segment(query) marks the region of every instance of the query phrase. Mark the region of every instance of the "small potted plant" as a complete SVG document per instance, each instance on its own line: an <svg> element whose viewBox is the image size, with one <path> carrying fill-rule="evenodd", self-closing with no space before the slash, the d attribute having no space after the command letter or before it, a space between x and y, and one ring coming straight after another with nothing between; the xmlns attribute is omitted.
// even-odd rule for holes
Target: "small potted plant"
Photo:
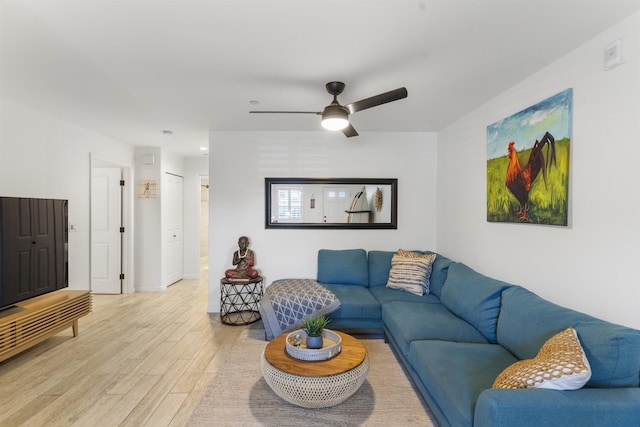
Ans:
<svg viewBox="0 0 640 427"><path fill-rule="evenodd" d="M310 349L318 349L322 348L323 344L323 331L326 326L330 320L325 316L318 317L309 317L304 320L301 326L304 331L307 335L306 342L306 347Z"/></svg>

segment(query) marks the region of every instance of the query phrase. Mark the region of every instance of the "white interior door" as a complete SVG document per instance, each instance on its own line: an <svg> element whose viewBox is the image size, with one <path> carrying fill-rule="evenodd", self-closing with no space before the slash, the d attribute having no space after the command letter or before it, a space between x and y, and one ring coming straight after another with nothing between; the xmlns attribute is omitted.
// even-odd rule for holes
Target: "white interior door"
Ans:
<svg viewBox="0 0 640 427"><path fill-rule="evenodd" d="M121 168L100 168L92 168L91 191L91 289L94 293L109 294L118 294L122 293L120 276L121 270L121 234L120 230L122 217L121 212Z"/></svg>
<svg viewBox="0 0 640 427"><path fill-rule="evenodd" d="M167 174L166 177L167 186L166 191L167 203L166 207L167 211L166 222L166 240L167 248L165 261L166 269L165 285L169 285L183 278L183 254L184 250L183 245L183 178L172 174Z"/></svg>
<svg viewBox="0 0 640 427"><path fill-rule="evenodd" d="M345 211L348 210L351 202L351 187L324 187L324 216L323 220L327 223L341 223L346 222L347 214Z"/></svg>

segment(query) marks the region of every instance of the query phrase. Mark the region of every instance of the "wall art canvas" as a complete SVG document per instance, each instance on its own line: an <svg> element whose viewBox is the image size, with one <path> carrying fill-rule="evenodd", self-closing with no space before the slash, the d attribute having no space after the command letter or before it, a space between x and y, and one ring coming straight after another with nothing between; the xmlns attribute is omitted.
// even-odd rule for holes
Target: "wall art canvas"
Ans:
<svg viewBox="0 0 640 427"><path fill-rule="evenodd" d="M158 190L157 180L139 180L138 185L138 198L157 198Z"/></svg>
<svg viewBox="0 0 640 427"><path fill-rule="evenodd" d="M566 226L568 222L569 192L569 163L572 127L572 89L570 88L521 111L492 124L487 127L487 222L514 222Z"/></svg>

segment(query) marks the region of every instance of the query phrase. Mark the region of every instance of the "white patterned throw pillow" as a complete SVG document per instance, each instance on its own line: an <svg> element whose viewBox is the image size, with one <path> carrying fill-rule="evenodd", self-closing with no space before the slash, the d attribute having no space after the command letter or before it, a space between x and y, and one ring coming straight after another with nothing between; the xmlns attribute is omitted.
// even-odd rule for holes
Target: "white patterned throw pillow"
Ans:
<svg viewBox="0 0 640 427"><path fill-rule="evenodd" d="M591 371L589 363L581 346L575 329L568 328L549 339L541 348L535 358L516 362L505 369L495 380L492 388L540 388L558 390L575 390L584 386L589 380L591 376Z"/></svg>
<svg viewBox="0 0 640 427"><path fill-rule="evenodd" d="M417 295L422 295L429 292L430 280L432 265L436 258L436 254L421 254L400 249L397 253L393 255L391 263L391 268L386 286L390 288L402 290Z"/></svg>

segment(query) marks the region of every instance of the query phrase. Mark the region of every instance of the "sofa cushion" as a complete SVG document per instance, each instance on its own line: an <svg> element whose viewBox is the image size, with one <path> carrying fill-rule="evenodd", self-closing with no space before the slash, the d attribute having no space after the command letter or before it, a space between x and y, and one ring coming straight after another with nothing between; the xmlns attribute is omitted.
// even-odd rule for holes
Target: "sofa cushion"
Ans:
<svg viewBox="0 0 640 427"><path fill-rule="evenodd" d="M440 254L438 254L433 264L430 282L430 293L435 295L439 297L441 296L441 292L448 275L448 270L450 266L453 262L448 258Z"/></svg>
<svg viewBox="0 0 640 427"><path fill-rule="evenodd" d="M607 322L579 312L554 304L519 286L513 286L502 293L502 308L498 322L497 334L499 342L520 359L532 359L539 349L551 336L568 327L573 327L576 331L591 367L592 374L587 386L596 387L638 387L640 378L640 331Z"/></svg>
<svg viewBox="0 0 640 427"><path fill-rule="evenodd" d="M396 252L390 251L385 251L373 250L368 252L369 285L370 287L385 286L388 281L389 274L391 267L391 259Z"/></svg>
<svg viewBox="0 0 640 427"><path fill-rule="evenodd" d="M487 341L473 326L456 316L441 304L430 304L396 301L382 305L382 319L386 330L393 338L398 347L406 356L412 341L425 339L470 342L479 342L486 343Z"/></svg>
<svg viewBox="0 0 640 427"><path fill-rule="evenodd" d="M474 415L474 427L539 427L544 426L617 427L640 426L640 411L637 406L640 401L640 388L611 388L605 389L583 388L579 390L566 392L538 389L520 389L516 390L488 389L482 392L478 398Z"/></svg>
<svg viewBox="0 0 640 427"><path fill-rule="evenodd" d="M392 301L397 301L416 302L434 304L440 304L439 298L431 294L424 294L420 296L398 290L392 289L385 286L377 286L368 289L382 306L383 305Z"/></svg>
<svg viewBox="0 0 640 427"><path fill-rule="evenodd" d="M421 254L409 251L400 250L392 257L391 264L391 268L386 286L390 288L405 291L417 295L422 295L429 292L429 283L433 261L435 260L436 254Z"/></svg>
<svg viewBox="0 0 640 427"><path fill-rule="evenodd" d="M489 342L496 343L496 328L498 316L500 309L502 291L510 286L506 283L483 275L461 263L454 263L449 266L447 279L442 289L441 300L444 305L455 314L473 325Z"/></svg>
<svg viewBox="0 0 640 427"><path fill-rule="evenodd" d="M385 286L388 280L389 274L391 267L391 259L396 252L390 251L379 251L373 250L368 252L369 274L370 287ZM440 297L442 287L446 279L449 266L452 262L451 260L438 253L432 267L430 282L430 293ZM418 251L416 250L412 252L427 254L434 253L429 251Z"/></svg>
<svg viewBox="0 0 640 427"><path fill-rule="evenodd" d="M336 284L321 284L327 289L335 294L340 301L340 308L332 312L330 317L333 319L375 319L377 320L381 318L381 308L378 302L369 291L369 289L359 286Z"/></svg>
<svg viewBox="0 0 640 427"><path fill-rule="evenodd" d="M486 389L490 388L497 375L517 360L511 354L499 345L484 343L466 343L430 340L412 341L407 359L421 382L433 397L437 404L451 426L472 426L476 401L479 395Z"/></svg>
<svg viewBox="0 0 640 427"><path fill-rule="evenodd" d="M321 283L327 283L353 285L368 287L369 279L367 256L366 251L362 249L334 250L321 249L318 253L318 264L317 281Z"/></svg>
<svg viewBox="0 0 640 427"><path fill-rule="evenodd" d="M541 388L557 390L575 390L584 386L591 376L591 372L588 361L581 346L575 330L572 328L568 328L555 335L544 344L535 358L519 361L508 367L496 378L492 388Z"/></svg>

